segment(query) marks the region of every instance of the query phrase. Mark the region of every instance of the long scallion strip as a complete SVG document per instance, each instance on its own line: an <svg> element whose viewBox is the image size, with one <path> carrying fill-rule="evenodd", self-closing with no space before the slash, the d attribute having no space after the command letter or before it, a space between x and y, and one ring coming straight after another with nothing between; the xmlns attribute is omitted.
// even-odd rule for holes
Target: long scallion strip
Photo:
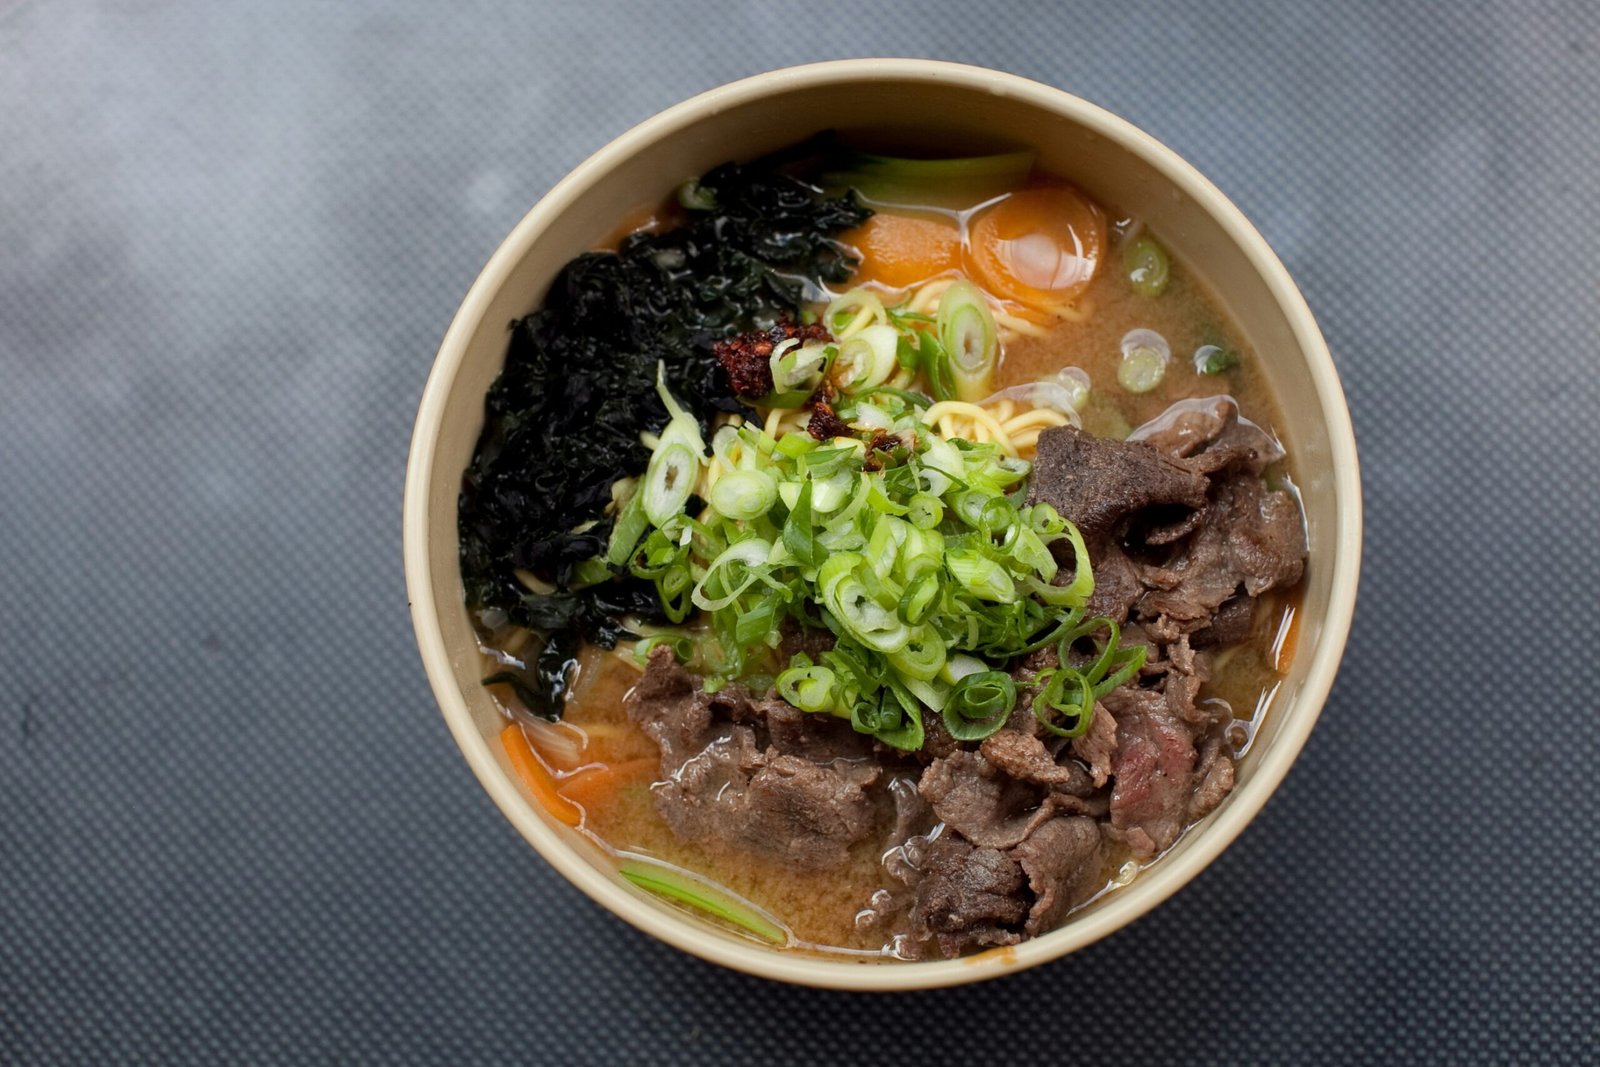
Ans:
<svg viewBox="0 0 1600 1067"><path fill-rule="evenodd" d="M619 865L618 872L623 879L642 889L665 898L683 903L742 929L762 940L774 944L785 944L789 939L784 928L748 903L676 868L637 859L631 859Z"/></svg>
<svg viewBox="0 0 1600 1067"><path fill-rule="evenodd" d="M860 153L845 158L838 169L823 176L823 183L831 187L850 187L871 200L922 206L937 203L956 209L965 209L1020 186L1028 178L1034 159L1032 152L1021 151L975 157L932 159L915 159Z"/></svg>

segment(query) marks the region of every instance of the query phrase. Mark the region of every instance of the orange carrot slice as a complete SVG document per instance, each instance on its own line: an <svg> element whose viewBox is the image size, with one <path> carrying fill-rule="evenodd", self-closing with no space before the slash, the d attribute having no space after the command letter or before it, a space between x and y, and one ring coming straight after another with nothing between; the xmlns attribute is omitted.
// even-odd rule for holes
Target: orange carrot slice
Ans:
<svg viewBox="0 0 1600 1067"><path fill-rule="evenodd" d="M515 772L538 803L556 820L568 826L578 826L582 818L582 811L558 792L553 777L535 755L518 724L510 723L500 732L500 741Z"/></svg>
<svg viewBox="0 0 1600 1067"><path fill-rule="evenodd" d="M1064 186L1022 190L979 214L971 223L966 261L969 272L993 295L1044 310L1070 302L1090 283L1106 246L1104 213L1075 190Z"/></svg>
<svg viewBox="0 0 1600 1067"><path fill-rule="evenodd" d="M860 226L839 235L842 242L855 248L862 258L862 264L852 282L857 285L876 282L893 289L904 289L960 267L960 234L953 220L905 215L879 211Z"/></svg>
<svg viewBox="0 0 1600 1067"><path fill-rule="evenodd" d="M649 780L659 766L659 760L646 758L614 764L600 764L580 769L564 779L555 787L564 798L589 812L611 800L620 789L628 785Z"/></svg>

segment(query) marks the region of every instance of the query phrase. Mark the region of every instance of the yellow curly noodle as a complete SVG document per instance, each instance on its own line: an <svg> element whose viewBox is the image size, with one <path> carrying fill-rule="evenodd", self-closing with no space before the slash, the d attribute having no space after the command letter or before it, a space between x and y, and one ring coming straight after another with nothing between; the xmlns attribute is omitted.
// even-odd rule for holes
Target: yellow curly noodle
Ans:
<svg viewBox="0 0 1600 1067"><path fill-rule="evenodd" d="M921 415L945 439L961 438L979 443L996 443L1010 457L1030 458L1036 448L1039 434L1045 428L1064 425L1082 426L1076 413L1065 413L1049 407L1032 407L1019 411L1011 399L1000 399L985 405L956 401L945 401L934 404Z"/></svg>
<svg viewBox="0 0 1600 1067"><path fill-rule="evenodd" d="M934 404L920 417L946 439L960 438L981 443L996 443L1012 458L1032 456L1041 429L1068 424L1081 425L1075 413L1067 414L1051 408L1034 407L1019 411L1013 400L1005 399L988 406L958 401L945 401ZM857 289L836 300L828 309L826 321L836 312L855 305L861 309L837 337L843 341L868 326L888 319L888 313L875 294ZM933 316L937 314L940 298L959 278L953 275L934 279L913 290L897 310ZM1021 336L1037 337L1046 335L1050 328L1014 312L991 297L990 302L1003 343ZM1051 307L1048 314L1070 321L1085 321L1090 311L1085 305ZM890 384L903 389L909 384L911 375L903 369ZM769 433L775 422L768 418Z"/></svg>
<svg viewBox="0 0 1600 1067"><path fill-rule="evenodd" d="M1007 302L997 301L991 295L989 303L1003 344L1019 337L1044 337L1050 332L1051 322L1041 323L1027 316L1028 309ZM961 277L954 275L948 275L928 282L914 290L902 306L907 311L930 315L936 314L940 298L946 290ZM1060 304L1042 312L1035 313L1068 321L1081 322L1087 318L1087 310Z"/></svg>

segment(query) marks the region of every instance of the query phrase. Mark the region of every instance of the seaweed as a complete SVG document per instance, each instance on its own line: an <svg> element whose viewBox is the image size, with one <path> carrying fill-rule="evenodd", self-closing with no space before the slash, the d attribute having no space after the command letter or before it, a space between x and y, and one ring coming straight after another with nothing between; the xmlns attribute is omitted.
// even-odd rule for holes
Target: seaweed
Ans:
<svg viewBox="0 0 1600 1067"><path fill-rule="evenodd" d="M832 197L769 162L722 165L700 179L681 200L689 212L684 224L659 233L638 232L624 239L617 252L589 252L568 263L555 280L541 309L512 323L505 367L487 395L485 426L463 480L459 501L460 559L469 608L533 629L546 639L517 689L534 714L557 718L569 670L554 661L575 655L578 637L609 648L626 633L624 618L659 619L661 609L652 586L624 576L577 589L575 568L604 553L612 525L606 513L615 481L640 474L650 458L639 434L661 428L668 416L655 391L657 363L664 364L669 388L707 428L717 413L744 410L711 350L715 342L798 315L808 282L847 282L856 262L833 236L870 216L851 192ZM529 572L554 591L537 593L518 579L518 571Z"/></svg>

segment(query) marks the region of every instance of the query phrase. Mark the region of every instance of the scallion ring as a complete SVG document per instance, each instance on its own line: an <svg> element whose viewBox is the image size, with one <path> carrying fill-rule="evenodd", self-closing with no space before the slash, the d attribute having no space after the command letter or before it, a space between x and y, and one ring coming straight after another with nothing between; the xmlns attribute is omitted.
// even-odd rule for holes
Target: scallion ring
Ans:
<svg viewBox="0 0 1600 1067"><path fill-rule="evenodd" d="M709 491L709 503L720 515L733 520L751 520L766 514L777 500L777 486L772 476L763 471L750 469L735 469L727 472L717 479Z"/></svg>
<svg viewBox="0 0 1600 1067"><path fill-rule="evenodd" d="M937 606L940 592L940 583L935 573L925 573L914 581L907 587L898 604L897 613L902 620L911 625L920 625L925 622Z"/></svg>
<svg viewBox="0 0 1600 1067"><path fill-rule="evenodd" d="M776 691L784 700L803 711L813 713L833 711L838 681L834 672L826 666L816 665L806 665L789 668L778 675L775 684Z"/></svg>
<svg viewBox="0 0 1600 1067"><path fill-rule="evenodd" d="M980 741L996 732L1006 723L1016 703L1017 694L1014 680L1006 673L994 670L984 670L961 677L954 685L946 702L942 717L947 730L955 739L962 741Z"/></svg>
<svg viewBox="0 0 1600 1067"><path fill-rule="evenodd" d="M962 280L952 284L940 297L937 316L937 328L956 397L962 400L976 402L989 394L999 352L999 336L994 317L982 292L970 282Z"/></svg>
<svg viewBox="0 0 1600 1067"><path fill-rule="evenodd" d="M1067 738L1076 738L1084 735L1088 730L1093 717L1095 699L1092 686L1083 672L1064 666L1053 671L1044 687L1034 698L1033 709L1036 719L1050 733ZM1074 719L1070 727L1059 726L1052 720L1056 715ZM1066 700L1065 690L1069 683L1076 691L1077 700L1073 701Z"/></svg>

